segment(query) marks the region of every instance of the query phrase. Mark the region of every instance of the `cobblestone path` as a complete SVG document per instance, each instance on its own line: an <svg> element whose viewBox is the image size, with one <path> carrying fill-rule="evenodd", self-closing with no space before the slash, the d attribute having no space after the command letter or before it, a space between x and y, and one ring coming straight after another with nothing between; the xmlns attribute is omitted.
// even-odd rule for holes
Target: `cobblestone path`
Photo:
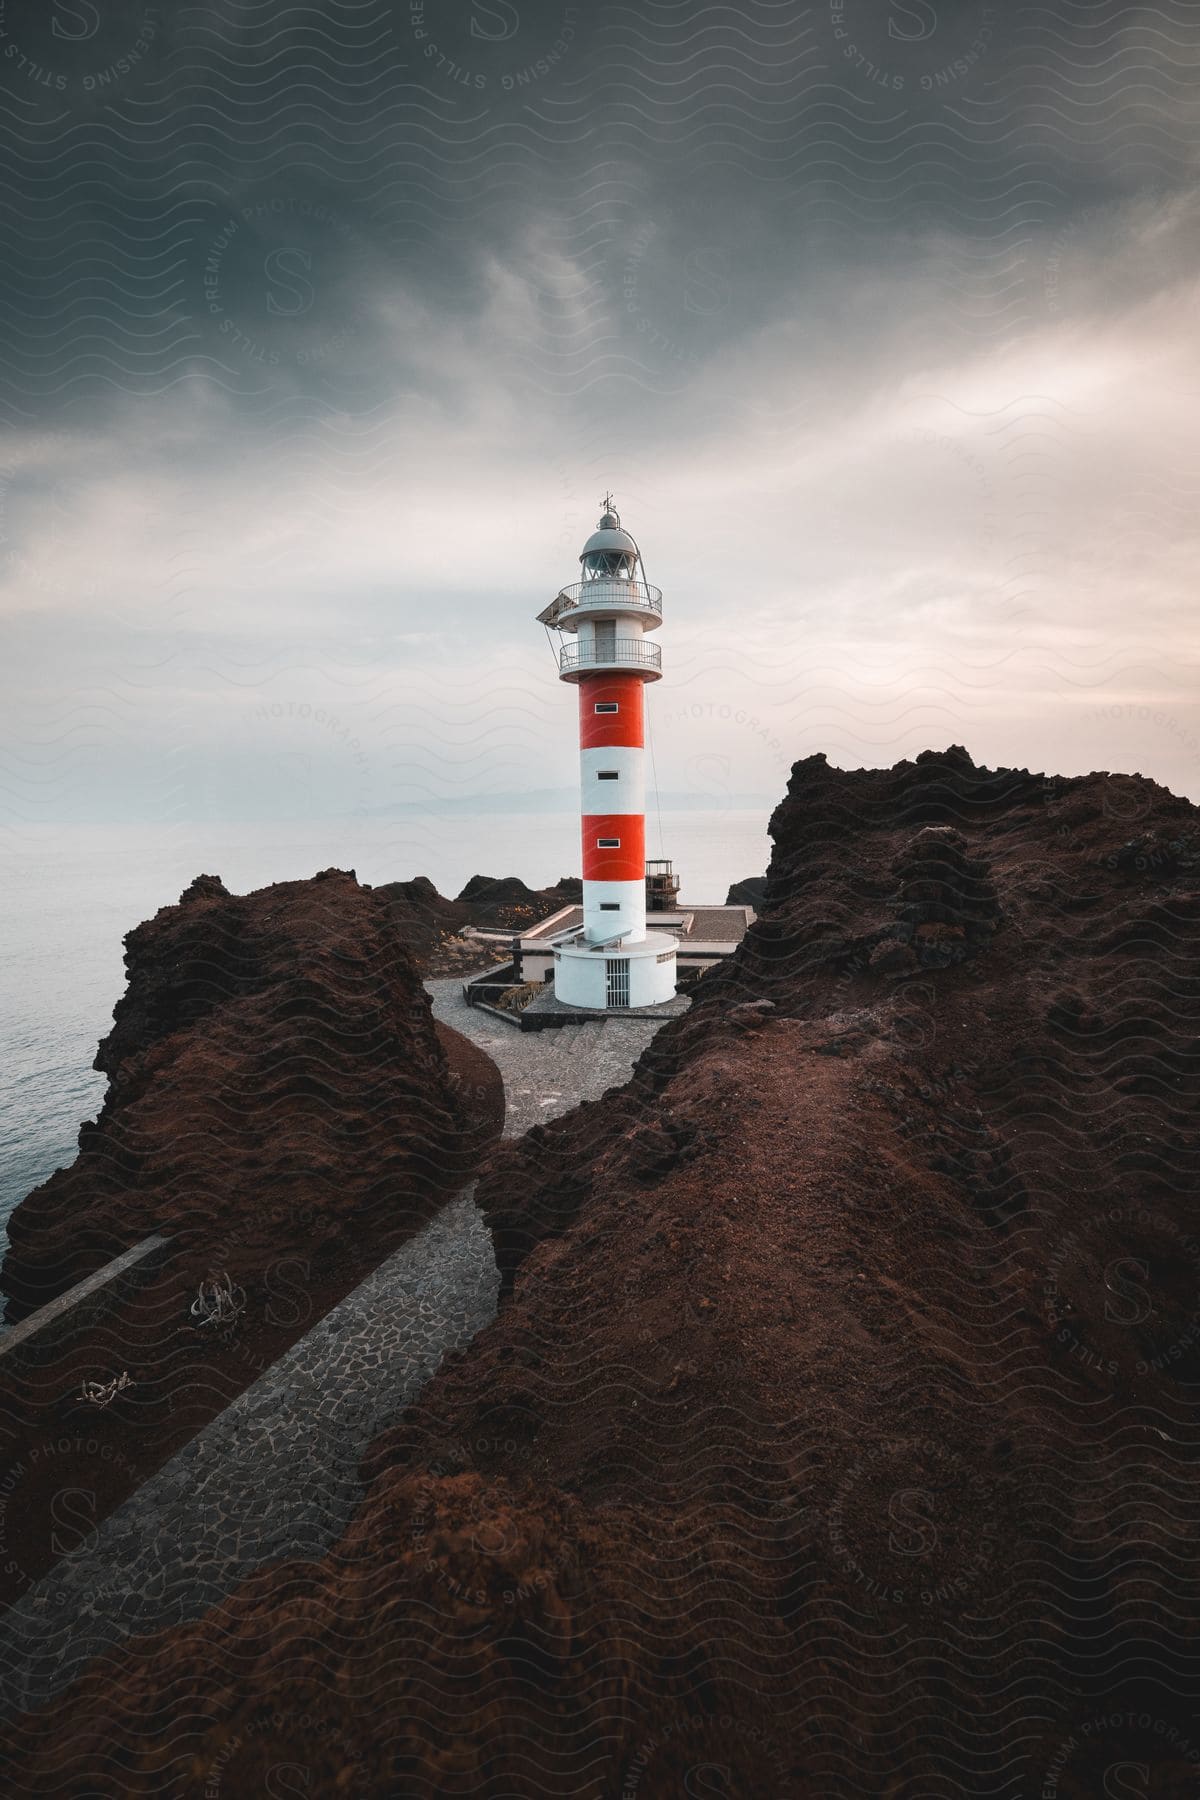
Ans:
<svg viewBox="0 0 1200 1800"><path fill-rule="evenodd" d="M361 1493L356 1466L366 1445L418 1395L447 1353L464 1345L495 1315L499 1282L489 1234L468 1188L375 1271L86 1538L77 1553L64 1557L0 1618L0 1715L39 1705L67 1686L91 1659L134 1635L200 1616L260 1564L282 1557L317 1557L338 1537ZM464 1004L458 979L429 982L436 1017L479 1044L500 1066L506 1093L505 1135L513 1136L624 1081L658 1024L610 1021L526 1034Z"/></svg>
<svg viewBox="0 0 1200 1800"><path fill-rule="evenodd" d="M628 1081L633 1065L661 1026L657 1019L604 1020L526 1034L486 1012L468 1006L462 997L460 977L427 981L435 1017L479 1045L500 1067L506 1098L505 1136L514 1136Z"/></svg>

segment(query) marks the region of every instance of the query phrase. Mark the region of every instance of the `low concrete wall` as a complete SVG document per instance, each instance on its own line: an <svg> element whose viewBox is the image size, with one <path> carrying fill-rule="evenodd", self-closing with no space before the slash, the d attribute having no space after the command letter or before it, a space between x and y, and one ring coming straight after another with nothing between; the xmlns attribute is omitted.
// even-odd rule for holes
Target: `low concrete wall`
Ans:
<svg viewBox="0 0 1200 1800"><path fill-rule="evenodd" d="M482 1001L494 1000L518 982L514 964L511 959L506 962L492 965L486 969L468 978L462 985L463 996L469 1005L475 1005Z"/></svg>
<svg viewBox="0 0 1200 1800"><path fill-rule="evenodd" d="M522 1013L511 1010L502 1009L482 1000L475 1000L471 1002L473 1010L485 1012L517 1029L521 1028Z"/></svg>
<svg viewBox="0 0 1200 1800"><path fill-rule="evenodd" d="M158 1234L147 1237L9 1329L0 1332L0 1379L20 1368L35 1366L57 1355L71 1338L95 1326L114 1306L127 1298L164 1265L170 1252L172 1239Z"/></svg>

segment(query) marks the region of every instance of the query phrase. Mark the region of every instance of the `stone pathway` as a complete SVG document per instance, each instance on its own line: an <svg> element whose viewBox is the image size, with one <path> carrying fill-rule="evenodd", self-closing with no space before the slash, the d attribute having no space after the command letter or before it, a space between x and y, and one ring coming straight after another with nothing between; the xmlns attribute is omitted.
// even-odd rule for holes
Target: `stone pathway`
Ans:
<svg viewBox="0 0 1200 1800"><path fill-rule="evenodd" d="M514 1136L626 1082L635 1063L664 1021L660 1018L609 1019L528 1034L466 1004L459 977L427 981L435 1017L478 1044L500 1067L506 1094L505 1136Z"/></svg>
<svg viewBox="0 0 1200 1800"><path fill-rule="evenodd" d="M131 1636L199 1617L259 1565L281 1557L318 1557L341 1532L362 1492L356 1469L363 1450L421 1391L448 1352L465 1346L495 1315L499 1282L489 1233L468 1188L367 1278L187 1445L0 1618L0 1717L44 1703L74 1680L87 1662ZM505 1135L513 1136L625 1081L658 1022L607 1022L525 1034L465 1005L457 978L429 982L435 1015L481 1046L500 1066L506 1093Z"/></svg>
<svg viewBox="0 0 1200 1800"><path fill-rule="evenodd" d="M29 1709L66 1687L88 1661L132 1635L195 1618L220 1601L250 1571L275 1557L318 1557L341 1532L362 1492L355 1465L366 1446L421 1391L448 1352L467 1343L495 1314L499 1282L489 1233L468 1190L445 1207L420 1233L389 1258L92 1533L79 1554L65 1557L0 1618L0 1713Z"/></svg>

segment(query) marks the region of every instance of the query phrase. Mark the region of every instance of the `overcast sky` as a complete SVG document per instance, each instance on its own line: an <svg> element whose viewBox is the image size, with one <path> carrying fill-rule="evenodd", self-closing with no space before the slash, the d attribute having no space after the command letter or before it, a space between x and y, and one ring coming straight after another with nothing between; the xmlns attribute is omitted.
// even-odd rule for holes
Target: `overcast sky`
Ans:
<svg viewBox="0 0 1200 1800"><path fill-rule="evenodd" d="M1195 588L1200 386L1200 10L1189 0L1139 7L1066 0L1029 7L864 0L637 1L486 0L231 0L176 9L73 0L0 8L4 183L0 206L0 599L4 615L4 813L16 825L40 819L287 817L295 779L330 813L570 787L575 779L574 691L560 685L536 614L567 580L609 488L666 598L663 682L651 691L658 781L668 793L781 795L791 761L818 750L851 767L961 741L981 761L1064 771L1135 768L1200 799Z"/></svg>

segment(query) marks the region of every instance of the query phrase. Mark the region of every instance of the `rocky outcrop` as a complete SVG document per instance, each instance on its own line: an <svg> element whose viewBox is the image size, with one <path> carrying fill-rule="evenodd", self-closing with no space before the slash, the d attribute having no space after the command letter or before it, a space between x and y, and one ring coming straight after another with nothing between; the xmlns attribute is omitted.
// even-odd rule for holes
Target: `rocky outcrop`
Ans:
<svg viewBox="0 0 1200 1800"><path fill-rule="evenodd" d="M517 877L497 878L476 875L469 879L457 899L469 907L473 922L478 925L516 930L527 929L560 908L581 901L583 884L578 878L562 877L553 888L533 890Z"/></svg>
<svg viewBox="0 0 1200 1800"><path fill-rule="evenodd" d="M731 884L728 890L725 905L747 905L757 909L764 895L766 889L767 879L765 875L745 879Z"/></svg>
<svg viewBox="0 0 1200 1800"><path fill-rule="evenodd" d="M592 1205L592 1144L606 1172L625 1130L661 1139L663 1083L686 1069L694 1047L729 1040L764 1020L760 1008L811 1024L826 1056L885 1055L903 1129L935 1140L945 1168L974 1167L994 1206L1019 1210L1032 1190L1069 1207L1083 1191L1122 1199L1148 1177L1174 1209L1189 1182L1184 1077L1197 1022L1179 996L1194 999L1200 824L1196 808L1137 776L1098 775L1062 781L1019 770L977 770L964 750L956 748L887 770L842 772L818 756L798 764L770 827L776 848L758 920L736 956L705 977L689 1014L657 1036L638 1079L618 1097L523 1139L482 1189L508 1278L529 1247ZM1135 1082L1155 1092L1168 1159L1143 1173L1136 1129L1111 1107L1110 1085L1122 1094ZM1042 1109L1038 1130L1029 1127L1029 1106Z"/></svg>
<svg viewBox="0 0 1200 1800"><path fill-rule="evenodd" d="M314 1790L414 1796L535 1793L662 1800L687 1791L748 1795L1097 1794L1120 1761L1146 1767L1146 1791L1187 1792L1197 1747L1185 1699L1200 1644L1188 1595L1200 1580L1194 1525L1194 1382L1200 1378L1200 1234L1195 1227L1200 812L1137 776L1067 780L977 768L958 748L886 770L841 772L817 757L798 764L771 827L775 850L759 919L734 958L700 982L690 1013L660 1031L627 1087L498 1149L479 1191L505 1263L510 1294L497 1319L370 1451L368 1496L334 1555L264 1573L208 1619L95 1669L59 1711L23 1725L15 1763L23 1789L41 1792L119 1764L124 1793L153 1794L170 1768L206 1771L228 1754L250 1792L286 1738Z"/></svg>
<svg viewBox="0 0 1200 1800"><path fill-rule="evenodd" d="M488 961L488 948L460 935L470 926L512 931L526 930L566 905L580 902L583 883L577 878L562 877L553 888L533 890L517 877L497 878L475 875L467 883L456 900L444 898L426 877L383 885L375 890L391 905L401 939L427 975L458 973L476 969Z"/></svg>
<svg viewBox="0 0 1200 1800"><path fill-rule="evenodd" d="M399 938L420 964L427 962L445 941L454 937L472 922L471 911L466 905L442 896L428 877L418 876L409 881L388 883L374 889L391 907Z"/></svg>
<svg viewBox="0 0 1200 1800"><path fill-rule="evenodd" d="M178 1256L201 1276L215 1265L251 1291L281 1250L303 1250L320 1264L336 1258L349 1239L400 1236L422 1220L464 1159L464 1132L423 988L385 900L358 885L352 873L331 871L235 897L212 875L199 876L179 899L126 937L128 988L95 1061L110 1079L102 1113L81 1127L78 1159L28 1196L12 1215L2 1279L11 1318L41 1303L150 1232L170 1234Z"/></svg>

